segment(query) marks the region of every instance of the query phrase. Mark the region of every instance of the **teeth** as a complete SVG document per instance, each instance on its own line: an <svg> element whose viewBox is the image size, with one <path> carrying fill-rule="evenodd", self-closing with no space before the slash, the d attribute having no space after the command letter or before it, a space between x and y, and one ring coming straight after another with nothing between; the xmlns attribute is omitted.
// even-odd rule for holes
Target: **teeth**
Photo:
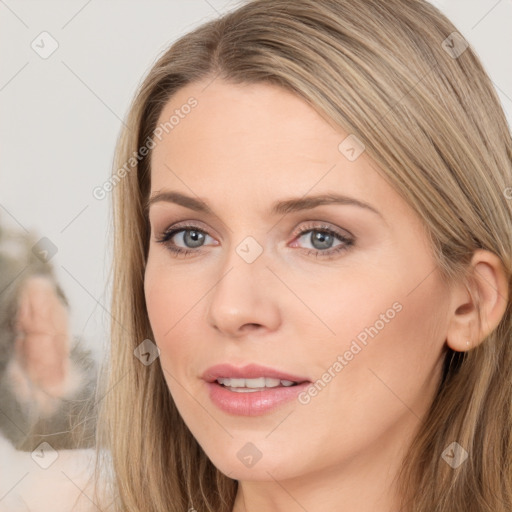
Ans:
<svg viewBox="0 0 512 512"><path fill-rule="evenodd" d="M247 388L251 389L272 388L277 387L281 385L287 387L291 386L296 383L292 381L287 380L283 380L272 378L261 377L259 378L246 379L242 378L218 378L217 381L218 383L227 387L234 388Z"/></svg>

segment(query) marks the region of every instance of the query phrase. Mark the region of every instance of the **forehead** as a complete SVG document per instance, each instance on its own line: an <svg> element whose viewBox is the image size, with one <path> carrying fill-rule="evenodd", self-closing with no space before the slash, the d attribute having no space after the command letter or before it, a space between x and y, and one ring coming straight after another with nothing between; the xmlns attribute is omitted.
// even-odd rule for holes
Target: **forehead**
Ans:
<svg viewBox="0 0 512 512"><path fill-rule="evenodd" d="M275 85L267 84L232 84L217 79L212 82L192 83L179 90L163 108L157 126L164 127L151 155L151 192L168 187L204 197L225 197L227 193L236 194L242 202L256 197L270 202L278 197L308 194L308 190L317 193L331 190L340 193L348 193L376 204L391 203L400 199L381 175L378 168L364 152L355 161L350 161L340 149L340 145L350 134L329 122L299 96Z"/></svg>
<svg viewBox="0 0 512 512"><path fill-rule="evenodd" d="M166 140L165 148L160 147L155 153L160 153L161 149L174 152L185 145L188 150L191 145L200 146L203 152L222 154L223 158L230 156L239 160L250 156L254 159L263 160L268 156L292 159L308 157L318 158L322 161L339 156L337 146L343 133L335 132L317 112L298 96L280 87L268 84L232 84L217 79L211 84L191 84L179 90L163 108L158 123L162 125L174 116L175 125L164 134L161 141ZM198 104L179 119L180 111L189 111L186 105L190 98L194 98Z"/></svg>

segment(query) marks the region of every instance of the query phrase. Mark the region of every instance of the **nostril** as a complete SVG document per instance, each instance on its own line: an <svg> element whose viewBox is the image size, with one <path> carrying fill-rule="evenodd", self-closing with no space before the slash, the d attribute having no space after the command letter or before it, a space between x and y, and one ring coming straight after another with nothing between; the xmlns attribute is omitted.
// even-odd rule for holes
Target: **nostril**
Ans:
<svg viewBox="0 0 512 512"><path fill-rule="evenodd" d="M261 324L253 323L248 323L244 325L243 328L247 328L253 330L253 329L261 327Z"/></svg>

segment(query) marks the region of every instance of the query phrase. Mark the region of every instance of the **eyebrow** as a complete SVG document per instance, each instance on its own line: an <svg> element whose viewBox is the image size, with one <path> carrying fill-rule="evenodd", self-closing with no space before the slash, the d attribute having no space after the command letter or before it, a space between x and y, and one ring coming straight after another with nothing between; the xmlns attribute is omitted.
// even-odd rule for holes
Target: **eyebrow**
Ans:
<svg viewBox="0 0 512 512"><path fill-rule="evenodd" d="M282 200L273 203L271 209L271 214L276 215L283 215L298 211L311 209L323 205L328 205L332 204L357 206L368 210L382 217L381 213L371 205L363 201L348 196L331 193L312 196ZM177 204L193 210L207 214L213 215L213 212L206 202L198 198L191 197L175 191L161 191L151 195L146 204L146 209L158 202L168 202Z"/></svg>

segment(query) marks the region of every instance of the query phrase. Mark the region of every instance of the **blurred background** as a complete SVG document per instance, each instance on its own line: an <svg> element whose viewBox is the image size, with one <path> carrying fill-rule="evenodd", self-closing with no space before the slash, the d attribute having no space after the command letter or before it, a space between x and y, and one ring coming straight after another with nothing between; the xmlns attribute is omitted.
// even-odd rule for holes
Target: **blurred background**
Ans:
<svg viewBox="0 0 512 512"><path fill-rule="evenodd" d="M108 279L111 257L111 211L110 194L93 194L110 177L114 148L125 116L137 87L156 59L173 41L196 26L235 8L244 1L198 0L73 0L57 1L35 0L0 0L0 109L1 162L0 167L0 225L22 232L34 231L55 268L58 279L70 302L73 334L85 340L99 360L107 346L110 317L110 287ZM495 86L509 121L512 126L512 2L508 0L434 0L433 4L447 15L481 58Z"/></svg>

